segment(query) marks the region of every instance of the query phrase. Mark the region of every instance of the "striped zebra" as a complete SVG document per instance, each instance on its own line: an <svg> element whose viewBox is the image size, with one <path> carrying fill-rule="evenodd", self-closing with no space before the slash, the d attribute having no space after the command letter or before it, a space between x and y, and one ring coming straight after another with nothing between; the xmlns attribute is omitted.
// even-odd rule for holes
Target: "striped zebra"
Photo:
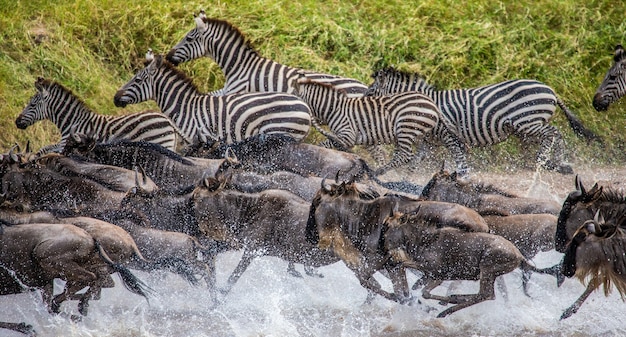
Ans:
<svg viewBox="0 0 626 337"><path fill-rule="evenodd" d="M391 161L379 168L374 174L379 175L407 163L412 158L413 148L426 135L430 133L439 120L439 110L433 101L425 95L413 92L402 93L393 95L376 97L349 97L343 89L338 89L327 83L317 82L307 78L297 80L296 93L311 107L313 124L319 132L340 147L348 149L356 145L363 145L369 148L382 144L394 144L396 148ZM328 125L330 132L322 129L319 123Z"/></svg>
<svg viewBox="0 0 626 337"><path fill-rule="evenodd" d="M608 109L609 105L616 101L626 94L626 53L621 44L615 47L614 63L605 76L604 80L597 89L593 99L593 107L598 111L605 111Z"/></svg>
<svg viewBox="0 0 626 337"><path fill-rule="evenodd" d="M310 130L311 120L309 107L296 96L285 93L243 93L220 96L201 93L188 77L160 55L154 55L151 50L146 55L146 67L137 72L134 77L115 94L114 102L119 107L154 99L162 112L172 120L189 141L210 137L214 140L229 143L237 142L257 134L286 134L298 140L304 139Z"/></svg>
<svg viewBox="0 0 626 337"><path fill-rule="evenodd" d="M563 162L563 151L564 143L561 135L555 127L548 124L558 105L565 114L570 125L578 136L591 140L599 138L584 127L580 121L571 113L550 87L538 81L525 79L507 81L477 88L450 90L437 90L418 75L404 72L391 68L385 68L373 73L374 82L370 86L366 95L384 95L394 93L415 91L423 93L432 98L441 111L443 123L440 128L447 127L450 133L458 138L462 145L472 147L489 146L503 141L514 134L524 142L540 142L540 148L537 154L537 163L544 168L566 174L574 173L571 166ZM459 175L468 173L466 158L455 156Z"/></svg>
<svg viewBox="0 0 626 337"><path fill-rule="evenodd" d="M166 117L155 111L147 111L119 116L99 115L92 111L83 101L62 85L56 82L39 77L35 84L37 92L30 100L28 104L14 122L19 129L24 129L38 121L47 119L56 125L61 134L61 141L57 144L45 147L40 150L39 154L50 152L61 152L71 135L75 132L90 135L101 143L116 139L126 139L136 141L141 140L158 144L175 152L180 134L174 124Z"/></svg>
<svg viewBox="0 0 626 337"><path fill-rule="evenodd" d="M226 21L215 19L207 18L203 10L195 19L196 26L167 54L167 59L175 65L205 56L212 58L220 67L225 74L226 82L223 88L211 94L220 95L242 92L282 92L293 93L294 89L293 84L301 75L319 81L324 81L344 90L352 96L362 96L367 89L366 85L354 79L347 78L305 70L284 65L263 57L255 50L236 27Z"/></svg>

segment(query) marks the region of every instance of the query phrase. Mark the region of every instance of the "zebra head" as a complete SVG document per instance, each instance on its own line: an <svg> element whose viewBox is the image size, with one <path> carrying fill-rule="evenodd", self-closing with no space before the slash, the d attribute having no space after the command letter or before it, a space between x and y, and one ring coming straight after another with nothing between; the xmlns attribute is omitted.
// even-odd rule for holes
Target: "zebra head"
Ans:
<svg viewBox="0 0 626 337"><path fill-rule="evenodd" d="M114 97L114 104L118 107L124 107L129 104L134 104L146 101L154 98L154 94L153 83L162 62L162 58L161 55L154 55L150 48L146 54L145 67L137 72L134 77L119 90L116 93Z"/></svg>
<svg viewBox="0 0 626 337"><path fill-rule="evenodd" d="M186 36L176 45L169 52L166 57L168 61L175 65L202 57L208 52L207 43L207 39L212 35L207 33L209 26L209 20L206 16L204 10L201 10L199 14L194 16L194 20L196 24L195 28L188 32Z"/></svg>
<svg viewBox="0 0 626 337"><path fill-rule="evenodd" d="M38 121L50 118L50 111L49 113L51 97L50 89L53 83L52 81L39 77L35 83L35 87L37 92L30 100L28 104L20 114L15 121L16 126L20 129L24 129Z"/></svg>
<svg viewBox="0 0 626 337"><path fill-rule="evenodd" d="M621 45L617 45L615 49L614 60L614 64L608 71L603 81L598 88L592 102L594 108L598 111L606 111L611 103L615 102L622 96L626 95L626 53Z"/></svg>
<svg viewBox="0 0 626 337"><path fill-rule="evenodd" d="M377 70L370 76L375 80L368 88L364 96L376 96L385 95L384 91L386 86L386 83L388 78L388 74L392 68L385 68Z"/></svg>

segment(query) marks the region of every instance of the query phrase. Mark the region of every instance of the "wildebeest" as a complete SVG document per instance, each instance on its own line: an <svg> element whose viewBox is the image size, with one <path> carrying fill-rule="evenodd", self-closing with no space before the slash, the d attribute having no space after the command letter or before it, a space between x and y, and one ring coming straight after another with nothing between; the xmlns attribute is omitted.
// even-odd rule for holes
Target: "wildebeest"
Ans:
<svg viewBox="0 0 626 337"><path fill-rule="evenodd" d="M307 242L303 234L306 225L309 203L288 191L280 190L267 190L256 193L245 193L225 188L227 176L207 177L193 192L194 212L203 234L213 239L228 245L229 249L244 249L243 257L229 279L226 291L231 288L255 256L266 255L279 257L287 262L304 264L307 272L307 266L314 267L328 265L339 261L336 257Z"/></svg>
<svg viewBox="0 0 626 337"><path fill-rule="evenodd" d="M498 235L479 232L469 232L461 229L444 226L428 220L418 210L408 214L397 212L385 218L386 230L384 244L393 261L407 267L417 269L423 273L427 283L422 292L422 298L437 300L455 305L439 313L437 317L444 317L459 310L481 302L495 298L494 284L496 277L508 273L517 268L542 272L529 264L517 248L509 241ZM430 293L445 280L478 280L480 284L479 293L444 296L434 295Z"/></svg>
<svg viewBox="0 0 626 337"><path fill-rule="evenodd" d="M433 200L457 203L473 209L482 215L501 215L526 214L539 214L544 213L558 215L561 207L556 201L522 197L517 196L503 191L491 185L458 180L456 172L450 173L442 169L436 172L430 180L424 187L421 196L429 200Z"/></svg>
<svg viewBox="0 0 626 337"><path fill-rule="evenodd" d="M2 189L2 198L6 202L16 204L27 208L27 210L34 211L49 209L62 210L71 210L86 215L117 207L126 193L113 190L95 181L82 176L74 176L64 175L40 165L36 161L16 169L11 169L1 177ZM135 178L132 182L141 184L144 179Z"/></svg>
<svg viewBox="0 0 626 337"><path fill-rule="evenodd" d="M141 141L135 142L124 140L118 140L105 143L100 143L87 136L79 134L74 134L66 146L64 153L72 158L76 157L89 162L116 166L132 170L139 168L163 190L173 192L196 184L206 176L213 176L223 160L218 159L214 160L201 158L183 157L176 153L156 144Z"/></svg>
<svg viewBox="0 0 626 337"><path fill-rule="evenodd" d="M489 227L489 232L503 237L511 242L519 249L521 253L526 259L531 260L540 252L545 252L554 250L554 234L556 230L557 222L558 218L554 215L550 214L518 214L505 216L489 215L483 217ZM559 285L562 281L562 275L560 271L560 263L543 271L556 277ZM522 276L524 293L528 296L527 287L530 271L524 270Z"/></svg>
<svg viewBox="0 0 626 337"><path fill-rule="evenodd" d="M408 295L408 289L404 268L393 262L385 245L386 228L383 221L396 209L411 211L420 210L423 218L440 226L447 226L459 228L464 231L487 231L487 226L483 219L474 211L461 205L439 202L424 201L392 195L381 197L376 192L357 188L353 182L332 184L328 184L323 181L320 189L311 204L306 231L307 240L323 249L328 249L341 258L354 273L363 287L388 299L404 303ZM378 270L387 270L394 287L393 295L381 289L380 284L371 276Z"/></svg>
<svg viewBox="0 0 626 337"><path fill-rule="evenodd" d="M0 273L3 278L0 282L0 295L20 293L24 291L24 286L41 289L44 301L51 313L59 313L61 304L66 300L78 298L83 305L88 301L87 294L76 295L77 292L86 287L98 287L107 286L112 272L118 272L127 289L136 294L146 297L148 288L125 267L112 261L100 243L84 230L76 226L68 224L26 224L7 226L0 224L0 245L4 249L0 251L0 264L5 270L13 272L15 276L8 273ZM66 281L65 290L60 294L53 296L53 278L59 278Z"/></svg>
<svg viewBox="0 0 626 337"><path fill-rule="evenodd" d="M132 235L124 229L114 224L94 218L81 216L69 216L63 217L52 212L44 211L40 211L32 213L27 213L17 212L10 209L4 208L0 210L0 221L14 225L33 223L47 223L70 224L83 229L97 241L101 244L113 262L130 268L151 271L159 268L163 263L162 261L146 260ZM100 288L90 287L85 294L85 298L100 299ZM81 314L86 315L88 308L88 301L82 301L78 307ZM184 277L191 282L195 281L191 272L187 271L177 271ZM114 283L110 276L106 284L107 287L112 287Z"/></svg>
<svg viewBox="0 0 626 337"><path fill-rule="evenodd" d="M25 334L25 335L33 337L36 336L36 333L31 325L23 322L19 323L5 322L0 322L0 329L4 329L11 330Z"/></svg>
<svg viewBox="0 0 626 337"><path fill-rule="evenodd" d="M602 286L607 296L614 284L623 299L626 293L626 196L621 192L608 187L602 187L595 184L591 189L587 190L576 176L576 190L570 193L564 202L557 224L557 229L555 235L555 245L557 250L565 253L562 267L564 275L570 277L575 275L583 282L588 282L585 292L578 298L574 304L565 310L561 317L563 319L573 315L592 292Z"/></svg>

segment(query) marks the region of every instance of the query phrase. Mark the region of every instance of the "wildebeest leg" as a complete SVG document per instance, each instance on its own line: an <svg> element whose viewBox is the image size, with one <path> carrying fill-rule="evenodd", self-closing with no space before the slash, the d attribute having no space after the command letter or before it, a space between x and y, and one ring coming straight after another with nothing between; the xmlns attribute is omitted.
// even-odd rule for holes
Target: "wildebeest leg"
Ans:
<svg viewBox="0 0 626 337"><path fill-rule="evenodd" d="M496 280L496 284L505 301L508 302L508 290L506 284L506 283L503 277L497 277ZM523 279L524 292L528 297L524 283ZM522 278L524 279L523 275Z"/></svg>
<svg viewBox="0 0 626 337"><path fill-rule="evenodd" d="M395 266L386 268L390 275L388 276L392 283L395 295L400 303L405 303L410 302L411 298L409 290L408 283L406 276L406 271L404 267L400 265Z"/></svg>
<svg viewBox="0 0 626 337"><path fill-rule="evenodd" d="M295 263L291 262L288 263L288 268L287 270L289 274L295 277L303 278L302 274L295 269Z"/></svg>
<svg viewBox="0 0 626 337"><path fill-rule="evenodd" d="M0 322L0 329L6 329L22 333L28 336L32 336L32 337L36 336L36 333L31 325L24 323L18 323Z"/></svg>
<svg viewBox="0 0 626 337"><path fill-rule="evenodd" d="M230 276L227 282L226 288L222 289L221 292L224 295L228 294L228 293L244 272L257 254L253 251L245 249L243 253L242 257L239 263L233 272Z"/></svg>
<svg viewBox="0 0 626 337"><path fill-rule="evenodd" d="M316 277L323 278L324 276L323 274L317 271L317 268L308 265L304 265L304 270L306 274L312 277Z"/></svg>
<svg viewBox="0 0 626 337"><path fill-rule="evenodd" d="M49 311L56 314L60 313L60 305L65 301L72 298L70 297L75 294L79 291L88 286L89 286L89 282L83 282L67 281L64 291L60 294L54 296L49 307Z"/></svg>
<svg viewBox="0 0 626 337"><path fill-rule="evenodd" d="M488 274L481 271L480 289L478 294L456 295L451 295L449 303L459 303L441 312L437 317L441 318L462 309L481 302L494 299L495 297L494 285L496 276L493 274Z"/></svg>
<svg viewBox="0 0 626 337"><path fill-rule="evenodd" d="M586 289L580 297L568 308L564 311L560 318L560 320L566 319L576 313L581 306L588 297L599 285L598 280L594 277L589 283Z"/></svg>

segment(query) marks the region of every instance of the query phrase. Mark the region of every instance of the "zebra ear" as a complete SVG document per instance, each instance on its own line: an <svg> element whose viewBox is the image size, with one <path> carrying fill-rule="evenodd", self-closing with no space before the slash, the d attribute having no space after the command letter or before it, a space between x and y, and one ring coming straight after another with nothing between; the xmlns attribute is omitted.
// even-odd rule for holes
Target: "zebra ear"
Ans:
<svg viewBox="0 0 626 337"><path fill-rule="evenodd" d="M145 56L146 60L146 64L151 63L154 59L154 54L152 49L150 48L149 48Z"/></svg>
<svg viewBox="0 0 626 337"><path fill-rule="evenodd" d="M201 10L198 16L197 15L194 19L196 23L196 28L201 31L205 31L208 29L207 20L208 20L204 11L205 10Z"/></svg>
<svg viewBox="0 0 626 337"><path fill-rule="evenodd" d="M42 77L38 77L34 84L36 89L40 92L42 92L44 91L44 87L45 79Z"/></svg>
<svg viewBox="0 0 626 337"><path fill-rule="evenodd" d="M614 60L615 62L619 62L624 59L624 58L626 55L625 51L620 43L617 46L616 44L615 51Z"/></svg>

